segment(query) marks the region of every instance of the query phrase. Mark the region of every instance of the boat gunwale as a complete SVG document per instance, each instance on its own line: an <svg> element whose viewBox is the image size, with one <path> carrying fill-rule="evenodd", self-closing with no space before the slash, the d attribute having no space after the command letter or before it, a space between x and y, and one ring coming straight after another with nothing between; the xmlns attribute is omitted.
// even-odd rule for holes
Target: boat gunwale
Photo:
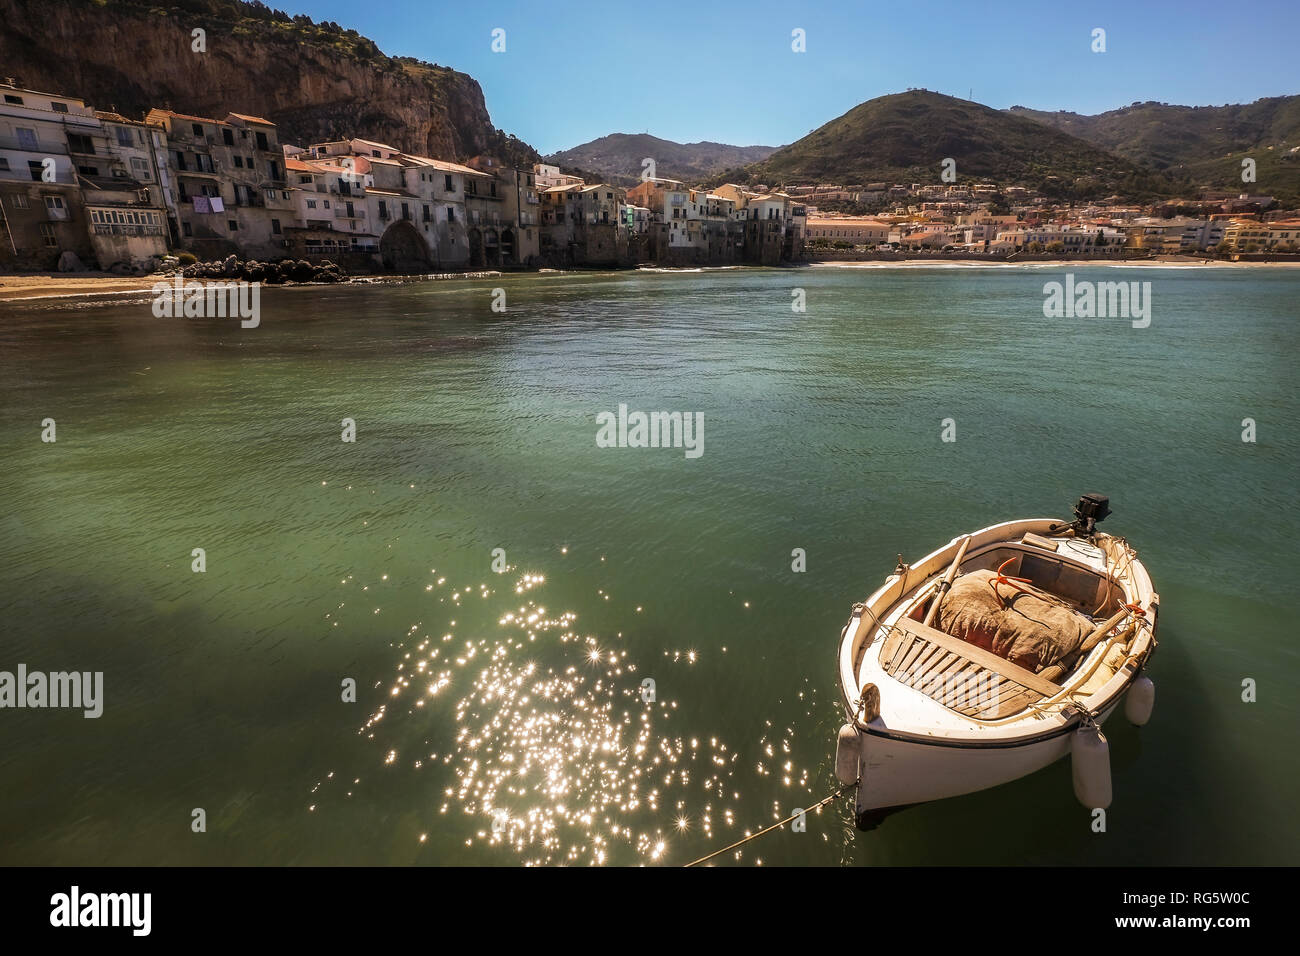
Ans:
<svg viewBox="0 0 1300 956"><path fill-rule="evenodd" d="M1048 724L1028 733L1015 733L1024 729L1015 717L996 726L965 717L975 728L944 729L936 733L920 733L861 722L855 711L856 700L850 700L850 689L859 686L859 656L854 646L863 619L871 615L879 631L881 619L905 600L915 601L928 583L942 572L964 539L971 537L970 558L997 546L1023 546L1023 534L1062 528L1061 520L1045 519L1015 519L958 536L908 567L901 576L892 573L862 604L863 612L856 611L842 631L838 657L841 702L853 726L861 733L908 743L971 749L1006 748L1030 745L1069 733L1083 721L1088 713L1097 714L1111 709L1145 668L1153 649L1159 597L1143 564L1134 556L1125 567L1132 593L1109 570L1102 573L1125 592L1126 597L1147 598L1148 626L1139 626L1126 659L1109 680L1086 697L1052 698L1048 705L1060 705L1060 710L1039 717ZM869 608L885 600L891 589L897 589L879 617ZM1098 573L1095 569L1067 555L1060 555L1062 560ZM910 578L921 572L919 583L911 585ZM1026 720L1032 712L1027 709L1020 717ZM1102 644L1101 654L1109 653ZM861 653L869 652L870 643Z"/></svg>

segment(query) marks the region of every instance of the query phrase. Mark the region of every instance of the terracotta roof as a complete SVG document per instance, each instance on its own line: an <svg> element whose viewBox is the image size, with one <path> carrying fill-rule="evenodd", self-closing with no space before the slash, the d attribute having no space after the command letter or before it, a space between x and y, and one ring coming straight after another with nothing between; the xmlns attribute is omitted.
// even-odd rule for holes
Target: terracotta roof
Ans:
<svg viewBox="0 0 1300 956"><path fill-rule="evenodd" d="M858 226L873 228L888 228L888 224L878 220L850 218L810 218L807 224L809 228L816 227L832 227L847 228Z"/></svg>
<svg viewBox="0 0 1300 956"><path fill-rule="evenodd" d="M472 175L488 179L493 178L491 174L485 173L467 166L459 164L427 157L403 154L404 158L413 162L418 165L435 168L443 171L459 173L463 175Z"/></svg>
<svg viewBox="0 0 1300 956"><path fill-rule="evenodd" d="M154 108L150 110L145 119L147 124L150 118L156 116L161 117L165 116L181 120L206 123L221 126L228 125L224 121L218 120L208 117L204 117L180 113L174 111Z"/></svg>
<svg viewBox="0 0 1300 956"><path fill-rule="evenodd" d="M273 122L261 117L242 114L232 112L227 115L234 117L243 121L263 125L272 126L276 125Z"/></svg>

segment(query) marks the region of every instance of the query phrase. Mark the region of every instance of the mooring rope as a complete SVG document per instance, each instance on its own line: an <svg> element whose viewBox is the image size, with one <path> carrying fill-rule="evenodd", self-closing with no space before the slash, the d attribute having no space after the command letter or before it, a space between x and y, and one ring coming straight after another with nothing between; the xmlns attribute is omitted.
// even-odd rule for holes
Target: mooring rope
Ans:
<svg viewBox="0 0 1300 956"><path fill-rule="evenodd" d="M844 785L838 788L834 793L808 808L800 811L782 820L752 834L737 842L684 865L684 868L692 867L735 849L765 834L788 824L802 814L817 810L842 796L844 792L857 784Z"/></svg>

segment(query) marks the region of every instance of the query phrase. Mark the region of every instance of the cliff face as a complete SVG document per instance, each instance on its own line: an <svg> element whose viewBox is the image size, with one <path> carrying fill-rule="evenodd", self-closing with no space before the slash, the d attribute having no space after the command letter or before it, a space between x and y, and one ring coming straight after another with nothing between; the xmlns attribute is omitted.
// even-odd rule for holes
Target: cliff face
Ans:
<svg viewBox="0 0 1300 956"><path fill-rule="evenodd" d="M478 82L460 72L411 60L385 57L369 40L331 24L315 25L306 16L290 19L260 6L220 0L194 0L166 8L103 0L0 0L0 72L29 88L81 97L90 105L138 117L152 106L219 118L231 111L265 117L278 124L283 141L299 144L355 136L380 141L413 153L460 160L478 153L494 153L511 162L537 155L530 147L493 129ZM206 52L193 52L191 31L197 27L206 30Z"/></svg>

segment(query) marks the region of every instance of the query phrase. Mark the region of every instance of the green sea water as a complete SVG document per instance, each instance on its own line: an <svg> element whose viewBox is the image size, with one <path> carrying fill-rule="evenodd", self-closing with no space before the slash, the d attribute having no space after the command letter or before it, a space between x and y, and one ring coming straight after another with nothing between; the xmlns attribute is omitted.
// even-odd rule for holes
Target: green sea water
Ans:
<svg viewBox="0 0 1300 956"><path fill-rule="evenodd" d="M1102 834L1072 794L1068 761L994 790L906 810L859 834L844 801L718 860L719 864L1300 864L1296 535L1300 273L1286 269L1075 268L1075 278L1151 282L1151 321L1043 318L1044 282L1064 278L1061 268L821 268L535 275L384 286L265 289L257 329L226 319L155 319L147 299L109 304L0 303L0 669L103 671L104 713L96 720L68 710L0 709L0 862L46 864L682 864L829 795L837 725L836 641L851 608L893 569L966 531L1018 516L1066 516L1080 492L1109 493L1113 513L1104 527L1136 545L1162 596L1155 716L1144 729L1109 721L1115 798ZM597 447L597 414L619 408L701 413L704 449ZM43 419L55 419L57 442L41 441ZM356 421L356 442L342 442L343 418ZM506 312L493 312L493 288L505 289Z"/></svg>

